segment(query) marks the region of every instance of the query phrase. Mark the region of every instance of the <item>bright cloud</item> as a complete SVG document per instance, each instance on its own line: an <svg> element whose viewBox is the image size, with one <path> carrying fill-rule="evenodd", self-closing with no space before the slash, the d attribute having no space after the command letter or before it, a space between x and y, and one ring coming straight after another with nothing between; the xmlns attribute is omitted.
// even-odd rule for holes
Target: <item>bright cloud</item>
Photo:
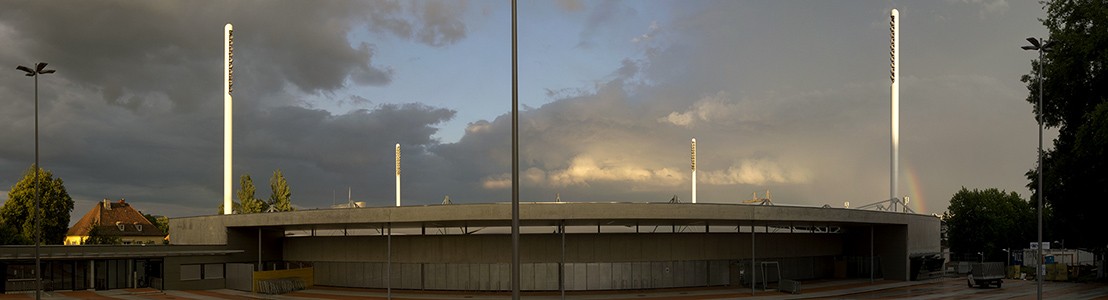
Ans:
<svg viewBox="0 0 1108 300"><path fill-rule="evenodd" d="M761 185L773 183L780 183L795 184L806 183L810 180L811 176L810 172L802 168L785 166L774 161L765 159L746 159L737 164L731 166L725 170L705 171L699 181L703 183L715 185L729 185L740 184Z"/></svg>

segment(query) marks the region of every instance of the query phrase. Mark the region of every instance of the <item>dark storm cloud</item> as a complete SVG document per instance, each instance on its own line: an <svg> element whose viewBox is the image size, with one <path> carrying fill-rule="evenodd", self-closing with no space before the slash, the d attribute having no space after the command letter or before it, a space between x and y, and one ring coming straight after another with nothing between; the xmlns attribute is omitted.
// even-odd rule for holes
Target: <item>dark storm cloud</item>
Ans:
<svg viewBox="0 0 1108 300"><path fill-rule="evenodd" d="M12 51L23 55L17 59L48 61L75 83L97 89L108 103L135 109L144 105L143 99L153 94L164 94L176 108L188 111L209 102L202 99L218 99L222 49L222 23L231 22L235 24L236 79L244 81L236 88L237 95L274 93L289 84L306 93L328 92L344 86L348 78L359 85L382 85L390 83L395 72L391 67L374 64L374 45L364 43L350 44L347 36L355 28L366 28L437 46L449 45L465 37L465 25L460 20L459 4L382 1L157 1L149 2L107 1L54 2L5 2L5 9L0 12L0 22L14 31Z"/></svg>
<svg viewBox="0 0 1108 300"><path fill-rule="evenodd" d="M391 166L392 144L404 143L415 164L425 148L433 144L437 125L454 117L454 111L417 104L401 105L386 104L339 114L299 106L315 106L303 100L305 95L332 93L349 85L388 85L397 70L376 60L376 45L351 41L349 36L359 29L438 47L451 45L466 37L466 27L460 17L465 3L389 1L157 1L153 2L111 1L56 2L10 1L0 11L0 65L12 66L44 61L59 72L41 78L42 165L64 178L81 211L97 199L126 197L142 202L147 210L176 216L213 213L221 197L222 139L222 28L229 21L235 25L235 177L247 173L255 178L261 198L269 194L265 186L273 169L285 169L301 206L320 207L333 189L366 184L375 165ZM30 80L13 71L0 74L0 91L5 109L0 112L0 144L0 181L13 184L33 160L32 99ZM345 100L354 108L366 108L370 101L358 95ZM372 149L379 143L384 150L379 158ZM380 178L392 173L386 168Z"/></svg>
<svg viewBox="0 0 1108 300"><path fill-rule="evenodd" d="M738 202L770 190L778 203L840 206L848 200L859 206L886 199L889 191L889 95L886 11L846 12L820 6L801 8L758 4L756 10L738 2L721 2L716 5L678 5L676 19L649 29L653 33L665 34L668 42L637 57L624 58L611 74L616 78L592 88L570 93L547 90L554 102L520 113L521 198L525 201L552 201L557 193L566 201L666 201L673 195L689 200L689 138L698 139L699 197L704 202ZM1022 174L1033 160L1033 121L1029 119L1016 72L941 63L926 58L928 48L916 46L912 56L904 58L905 75L901 85L901 193L910 196L922 213L942 212L950 195L962 186L994 186L1022 192ZM490 122L472 122L459 143L434 147L434 153L482 178L476 192L507 200L510 189L510 119L505 115ZM916 23L904 32L920 38L913 43L934 44L934 39L916 33L923 24ZM589 14L611 13L604 7L595 7ZM965 35L993 35L984 30ZM642 77L647 84L626 80ZM973 50L994 55L1000 51Z"/></svg>
<svg viewBox="0 0 1108 300"><path fill-rule="evenodd" d="M251 174L262 198L268 196L267 180L274 169L283 169L293 190L294 205L310 208L328 206L328 198L351 186L355 200L391 206L393 193L393 144L402 144L405 204L431 204L448 194L455 203L497 202L510 200L510 118L506 113L490 120L473 120L457 143L441 143L433 138L439 125L453 118L456 111L418 104L382 104L389 100L363 96L335 97L346 113L327 112L304 96L333 95L348 85L389 85L405 68L379 60L376 44L350 40L361 31L444 48L468 36L461 15L465 2L356 1L108 2L6 2L0 17L0 66L47 61L60 72L42 78L43 164L64 179L78 202L123 197L142 201L146 210L176 216L214 213L222 194L221 28L229 20L236 27L235 177ZM782 204L839 205L847 199L859 205L885 198L888 188L888 146L887 11L840 8L838 4L790 4L729 2L672 4L674 19L653 24L642 34L611 37L611 20L629 11L617 2L561 1L564 10L582 17L583 31L557 47L570 48L603 38L644 47L641 53L616 56L606 77L579 88L551 91L552 102L523 112L520 121L522 200L551 201L558 192L565 201L666 201L673 195L689 199L689 138L698 138L700 200L706 202L735 202L770 188ZM940 50L917 46L905 59L902 89L902 168L931 194L913 200L941 202L960 186L999 186L1014 191L1025 183L1021 175L1034 161L1033 125L1016 72L991 72L1018 50L998 40L986 43L1010 50L973 50L993 60L941 62L970 56L944 49L984 43L944 43L952 35L970 42L999 34L963 24L929 37L912 31L928 24L905 25L906 44L954 45ZM32 161L31 80L12 70L0 73L0 145L0 182L9 187ZM946 205L930 204L934 213Z"/></svg>

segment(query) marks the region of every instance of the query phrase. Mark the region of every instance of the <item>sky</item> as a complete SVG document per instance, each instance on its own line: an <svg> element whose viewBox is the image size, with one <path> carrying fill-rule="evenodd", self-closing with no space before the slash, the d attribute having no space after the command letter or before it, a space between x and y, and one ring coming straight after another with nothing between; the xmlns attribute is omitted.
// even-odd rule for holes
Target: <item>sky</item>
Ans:
<svg viewBox="0 0 1108 300"><path fill-rule="evenodd" d="M976 0L912 1L520 1L517 7L521 202L665 202L676 196L686 203L691 199L690 138L697 138L698 203L738 203L770 192L778 205L859 206L889 199L890 149L889 12L895 7L900 12L900 191L917 213L941 214L959 188L997 188L1029 196L1024 173L1036 164L1037 129L1021 76L1029 72L1035 53L1019 50L1027 36L1045 36L1043 7L1034 1ZM402 146L402 200L405 205L438 204L448 195L453 203L511 202L511 7L509 1L240 1L92 1L6 1L0 18L0 66L11 67L0 75L0 194L2 198L34 161L34 83L14 66L46 62L58 72L39 78L41 165L61 178L76 203L74 221L100 199L124 199L146 213L173 217L215 214L222 203L223 133L223 24L233 23L235 31L233 174L252 176L260 198L269 198L269 178L279 168L288 180L294 206L303 209L326 208L350 198L375 206L394 205L394 144Z"/></svg>

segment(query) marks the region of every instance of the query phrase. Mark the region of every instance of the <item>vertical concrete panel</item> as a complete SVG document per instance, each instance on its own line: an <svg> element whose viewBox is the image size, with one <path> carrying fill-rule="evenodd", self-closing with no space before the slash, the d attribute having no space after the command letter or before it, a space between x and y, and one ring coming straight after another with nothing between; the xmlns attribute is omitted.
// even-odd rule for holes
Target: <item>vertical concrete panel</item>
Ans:
<svg viewBox="0 0 1108 300"><path fill-rule="evenodd" d="M313 273L315 284L324 285L334 285L332 284L327 284L331 282L328 272L326 264L321 262L312 262L314 274Z"/></svg>
<svg viewBox="0 0 1108 300"><path fill-rule="evenodd" d="M340 276L341 274L339 268L340 264L332 262L320 262L316 264L318 266L322 263L326 268L326 273L329 278L327 282L331 282L331 285L342 286L347 286L344 276Z"/></svg>
<svg viewBox="0 0 1108 300"><path fill-rule="evenodd" d="M488 265L488 280L489 290L502 290L503 288L500 277L500 269L499 264L493 263Z"/></svg>
<svg viewBox="0 0 1108 300"><path fill-rule="evenodd" d="M367 267L373 270L371 273L374 277L374 286L382 288L387 288L386 282L386 277L388 270L385 262L371 262L367 263Z"/></svg>
<svg viewBox="0 0 1108 300"><path fill-rule="evenodd" d="M549 286L549 264L545 263L534 263L534 290L551 290ZM556 290L556 284L555 287Z"/></svg>
<svg viewBox="0 0 1108 300"><path fill-rule="evenodd" d="M358 263L342 264L356 272L346 273L349 274L358 274L355 276L348 276L349 281L348 286L369 287L383 287L383 285L376 281L380 276L379 270L376 270L375 263L365 262L356 262ZM341 272L338 276L342 276Z"/></svg>
<svg viewBox="0 0 1108 300"><path fill-rule="evenodd" d="M401 276L402 280L399 287L406 289L420 289L420 280L421 272L419 264L405 263L401 265Z"/></svg>
<svg viewBox="0 0 1108 300"><path fill-rule="evenodd" d="M465 277L464 281L463 289L473 291L478 290L481 284L482 278L480 278L480 268L482 264L478 263L470 263L466 264L464 268L465 272L461 276Z"/></svg>
<svg viewBox="0 0 1108 300"><path fill-rule="evenodd" d="M595 263L596 267L596 272L590 272L590 276L594 278L590 281L597 283L595 285L595 289L600 290L605 290L612 289L612 263Z"/></svg>
<svg viewBox="0 0 1108 300"><path fill-rule="evenodd" d="M621 289L623 285L622 283L623 281L623 270L622 266L624 263L616 262L614 263L610 263L611 267L611 283L610 285L612 289Z"/></svg>
<svg viewBox="0 0 1108 300"><path fill-rule="evenodd" d="M328 280L327 282L331 283L331 285L341 286L345 286L343 279L339 274L339 270L337 270L337 264L333 262L317 262L317 267L321 264L326 267L325 273L327 274Z"/></svg>
<svg viewBox="0 0 1108 300"><path fill-rule="evenodd" d="M470 269L470 275L471 279L470 285L472 285L471 289L476 290L488 290L490 285L491 285L490 281L489 274L490 263L474 263Z"/></svg>
<svg viewBox="0 0 1108 300"><path fill-rule="evenodd" d="M575 287L574 276L575 276L574 269L575 263L567 263L563 265L564 287L567 290L575 290L574 285Z"/></svg>
<svg viewBox="0 0 1108 300"><path fill-rule="evenodd" d="M435 278L435 287L438 289L449 289L449 275L447 265L449 265L444 263L442 264L433 264L434 269L433 278Z"/></svg>
<svg viewBox="0 0 1108 300"><path fill-rule="evenodd" d="M709 286L720 286L729 284L729 270L728 261L717 260L709 262Z"/></svg>
<svg viewBox="0 0 1108 300"><path fill-rule="evenodd" d="M588 276L586 263L574 263L573 274L574 290L586 290L588 285L587 284Z"/></svg>
<svg viewBox="0 0 1108 300"><path fill-rule="evenodd" d="M367 269L366 263L362 262L356 262L352 263L333 263L335 272L331 276L335 276L338 281L342 282L342 286L353 287L364 287L369 286L368 278L370 278Z"/></svg>
<svg viewBox="0 0 1108 300"><path fill-rule="evenodd" d="M560 265L557 263L546 263L546 282L544 285L544 290L559 290L559 269Z"/></svg>
<svg viewBox="0 0 1108 300"><path fill-rule="evenodd" d="M708 276L707 261L699 260L697 261L692 261L693 271L693 276L694 280L692 281L690 286L708 286Z"/></svg>
<svg viewBox="0 0 1108 300"><path fill-rule="evenodd" d="M534 290L534 265L530 263L524 263L520 265L520 290Z"/></svg>
<svg viewBox="0 0 1108 300"><path fill-rule="evenodd" d="M690 271L686 270L686 265L685 261L673 261L672 264L671 271L670 273L672 277L672 287L681 287L686 286L686 280L692 275Z"/></svg>
<svg viewBox="0 0 1108 300"><path fill-rule="evenodd" d="M672 263L670 262L658 261L660 262L651 262L654 269L652 276L655 281L654 288L667 288L672 287Z"/></svg>
<svg viewBox="0 0 1108 300"><path fill-rule="evenodd" d="M342 286L347 286L347 283L345 281L348 276L340 276L341 274L339 268L340 264L332 262L317 262L316 266L322 265L327 267L325 273L327 274L328 280L327 282L332 283L329 285Z"/></svg>
<svg viewBox="0 0 1108 300"><path fill-rule="evenodd" d="M663 284L663 279L665 271L664 268L665 267L662 262L651 262L651 267L650 272L651 276L651 284L649 288L661 288L667 286Z"/></svg>
<svg viewBox="0 0 1108 300"><path fill-rule="evenodd" d="M641 289L652 288L651 269L649 262L634 262L632 264L633 272L632 270L633 287L637 289Z"/></svg>
<svg viewBox="0 0 1108 300"><path fill-rule="evenodd" d="M473 280L471 271L472 267L472 264L458 264L459 267L458 272L458 276L457 280L459 289L464 290L470 290L472 285Z"/></svg>
<svg viewBox="0 0 1108 300"><path fill-rule="evenodd" d="M423 288L430 290L437 289L439 288L439 274L437 268L438 264L428 263L430 264L425 264L422 271L423 275L424 284Z"/></svg>
<svg viewBox="0 0 1108 300"><path fill-rule="evenodd" d="M449 289L454 290L463 290L466 288L468 273L468 267L466 264L456 263L451 263L447 265L449 271L447 280Z"/></svg>
<svg viewBox="0 0 1108 300"><path fill-rule="evenodd" d="M534 284L533 290L550 290L546 287L547 283L547 263L533 263L533 276Z"/></svg>
<svg viewBox="0 0 1108 300"><path fill-rule="evenodd" d="M500 276L498 281L501 290L511 290L511 282L510 284L511 277L510 273L511 265L510 263L499 263L497 264Z"/></svg>
<svg viewBox="0 0 1108 300"><path fill-rule="evenodd" d="M385 270L386 278L387 286L395 289L402 287L402 281L403 277L401 264L394 262L390 264L384 264L383 267Z"/></svg>

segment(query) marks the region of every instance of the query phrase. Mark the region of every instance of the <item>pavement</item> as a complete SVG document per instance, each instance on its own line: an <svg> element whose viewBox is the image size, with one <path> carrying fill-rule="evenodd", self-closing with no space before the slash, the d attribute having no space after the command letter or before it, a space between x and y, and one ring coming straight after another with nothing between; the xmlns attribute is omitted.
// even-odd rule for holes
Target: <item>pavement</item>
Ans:
<svg viewBox="0 0 1108 300"><path fill-rule="evenodd" d="M676 299L680 300L721 299L964 299L1036 299L1036 286L1034 281L1006 280L1001 288L968 288L963 278L942 278L911 282L860 279L811 281L802 283L802 291L798 294L790 294L773 290L752 292L748 289L723 287L606 291L570 291L565 294L565 299L605 300L620 299ZM185 290L125 289L98 291L52 291L44 294L42 299L195 299L199 300L246 299L390 299L389 291L378 289L345 288L316 286L305 290L279 295L266 295L227 289L211 290ZM1044 286L1043 296L1047 299L1108 299L1108 283L1095 283L1046 282ZM426 291L396 290L391 292L391 299L404 300L445 299L510 299L510 293L493 292ZM523 292L522 299L562 299L560 292ZM14 294L0 294L0 299L33 299L33 293L24 293Z"/></svg>

